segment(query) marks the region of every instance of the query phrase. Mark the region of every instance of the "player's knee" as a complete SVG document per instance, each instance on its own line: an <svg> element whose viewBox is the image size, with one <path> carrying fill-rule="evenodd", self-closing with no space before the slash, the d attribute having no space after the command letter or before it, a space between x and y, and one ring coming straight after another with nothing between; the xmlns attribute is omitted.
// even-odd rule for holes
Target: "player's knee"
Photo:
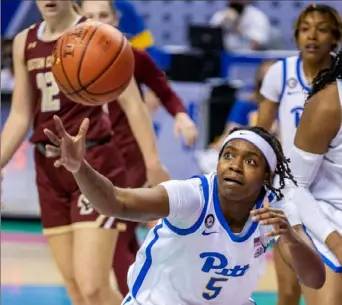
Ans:
<svg viewBox="0 0 342 305"><path fill-rule="evenodd" d="M301 293L300 287L299 289L298 286L291 285L283 286L279 284L278 296L278 300L277 305L299 305Z"/></svg>
<svg viewBox="0 0 342 305"><path fill-rule="evenodd" d="M100 304L105 301L107 297L108 299L108 295L110 288L109 281L105 283L101 281L95 281L90 277L88 278L82 279L78 281L79 283L80 289L82 294L85 299L87 304Z"/></svg>
<svg viewBox="0 0 342 305"><path fill-rule="evenodd" d="M65 279L65 284L69 295L71 299L73 304L78 305L86 305L84 297L83 297L78 285L75 279L71 278L67 279Z"/></svg>

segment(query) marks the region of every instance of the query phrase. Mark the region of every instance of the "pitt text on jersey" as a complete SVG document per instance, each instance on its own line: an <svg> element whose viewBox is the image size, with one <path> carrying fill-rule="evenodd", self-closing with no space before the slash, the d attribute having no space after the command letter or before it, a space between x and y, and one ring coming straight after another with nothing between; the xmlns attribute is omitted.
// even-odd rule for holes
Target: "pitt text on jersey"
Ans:
<svg viewBox="0 0 342 305"><path fill-rule="evenodd" d="M224 282L228 281L229 277L241 277L245 275L249 268L249 264L242 266L238 265L229 267L228 264L228 260L223 254L216 252L204 252L200 254L200 258L204 260L204 263L201 272L208 273L210 277L206 286L202 294L202 297L207 300L211 300L217 297L220 293L223 288L222 285Z"/></svg>

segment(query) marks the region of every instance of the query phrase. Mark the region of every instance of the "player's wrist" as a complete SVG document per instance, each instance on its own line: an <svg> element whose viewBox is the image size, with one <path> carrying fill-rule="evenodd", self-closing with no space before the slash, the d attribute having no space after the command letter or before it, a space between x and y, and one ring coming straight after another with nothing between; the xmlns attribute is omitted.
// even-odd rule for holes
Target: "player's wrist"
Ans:
<svg viewBox="0 0 342 305"><path fill-rule="evenodd" d="M287 245L291 247L295 247L301 245L302 243L301 239L294 229L291 226L288 231L281 236L284 241Z"/></svg>

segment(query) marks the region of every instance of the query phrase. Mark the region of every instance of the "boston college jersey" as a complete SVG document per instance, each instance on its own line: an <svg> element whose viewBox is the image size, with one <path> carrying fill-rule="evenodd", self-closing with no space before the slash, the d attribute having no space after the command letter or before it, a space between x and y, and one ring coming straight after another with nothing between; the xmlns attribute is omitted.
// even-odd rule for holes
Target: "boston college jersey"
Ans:
<svg viewBox="0 0 342 305"><path fill-rule="evenodd" d="M73 135L77 134L79 126L84 118L88 117L90 120L90 126L87 135L88 140L96 140L104 138L112 134L109 117L103 112L102 107L89 107L78 104L68 99L59 89L51 70L52 58L52 54L56 41L42 41L41 37L45 26L45 22L39 22L29 28L26 41L25 52L25 59L32 87L34 103L34 128L31 142L35 143L48 140L43 132L44 128L55 130L54 126L53 115L58 115L63 122L67 131ZM83 22L87 19L81 18L76 22Z"/></svg>
<svg viewBox="0 0 342 305"><path fill-rule="evenodd" d="M122 304L129 305L199 305L203 304L222 305L240 305L255 304L250 298L264 270L265 260L265 250L269 242L265 234L271 227L260 226L249 218L241 233L237 234L232 232L224 217L219 200L216 173L208 175L197 177L183 181L169 181L162 184L168 193L170 208L170 215L162 220L151 230L136 257L136 261L130 268L128 274L128 284L130 292ZM261 207L264 197L263 195L254 206L257 208Z"/></svg>
<svg viewBox="0 0 342 305"><path fill-rule="evenodd" d="M286 58L277 62L270 67L264 78L260 93L268 100L275 103L279 103L278 117L280 130L280 137L285 154L289 154L293 145L295 135L303 109L308 92L310 88L303 72L301 57L297 56Z"/></svg>

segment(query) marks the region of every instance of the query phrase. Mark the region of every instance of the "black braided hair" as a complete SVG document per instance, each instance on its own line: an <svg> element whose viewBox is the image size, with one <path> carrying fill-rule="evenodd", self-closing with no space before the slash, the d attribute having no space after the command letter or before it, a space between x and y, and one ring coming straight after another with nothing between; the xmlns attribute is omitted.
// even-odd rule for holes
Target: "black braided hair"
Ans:
<svg viewBox="0 0 342 305"><path fill-rule="evenodd" d="M268 132L262 127L238 127L231 130L229 134L239 130L248 130L253 132L260 136L271 145L276 155L277 159L277 164L274 173L279 176L279 187L274 187L273 182L273 177L269 174L269 180L266 184L265 187L274 193L277 199L278 200L282 199L283 195L281 191L285 186L285 179L290 179L296 186L297 184L289 167L290 159L285 158L282 147L279 141L275 136ZM220 152L219 157L221 157L223 150L224 146ZM270 173L270 169L268 165L268 170Z"/></svg>
<svg viewBox="0 0 342 305"><path fill-rule="evenodd" d="M308 100L309 99L318 92L325 88L330 84L335 82L337 78L338 79L342 79L342 50L340 50L334 59L330 67L325 69L321 70L318 74L314 79L312 84L312 88L309 93L307 99Z"/></svg>

